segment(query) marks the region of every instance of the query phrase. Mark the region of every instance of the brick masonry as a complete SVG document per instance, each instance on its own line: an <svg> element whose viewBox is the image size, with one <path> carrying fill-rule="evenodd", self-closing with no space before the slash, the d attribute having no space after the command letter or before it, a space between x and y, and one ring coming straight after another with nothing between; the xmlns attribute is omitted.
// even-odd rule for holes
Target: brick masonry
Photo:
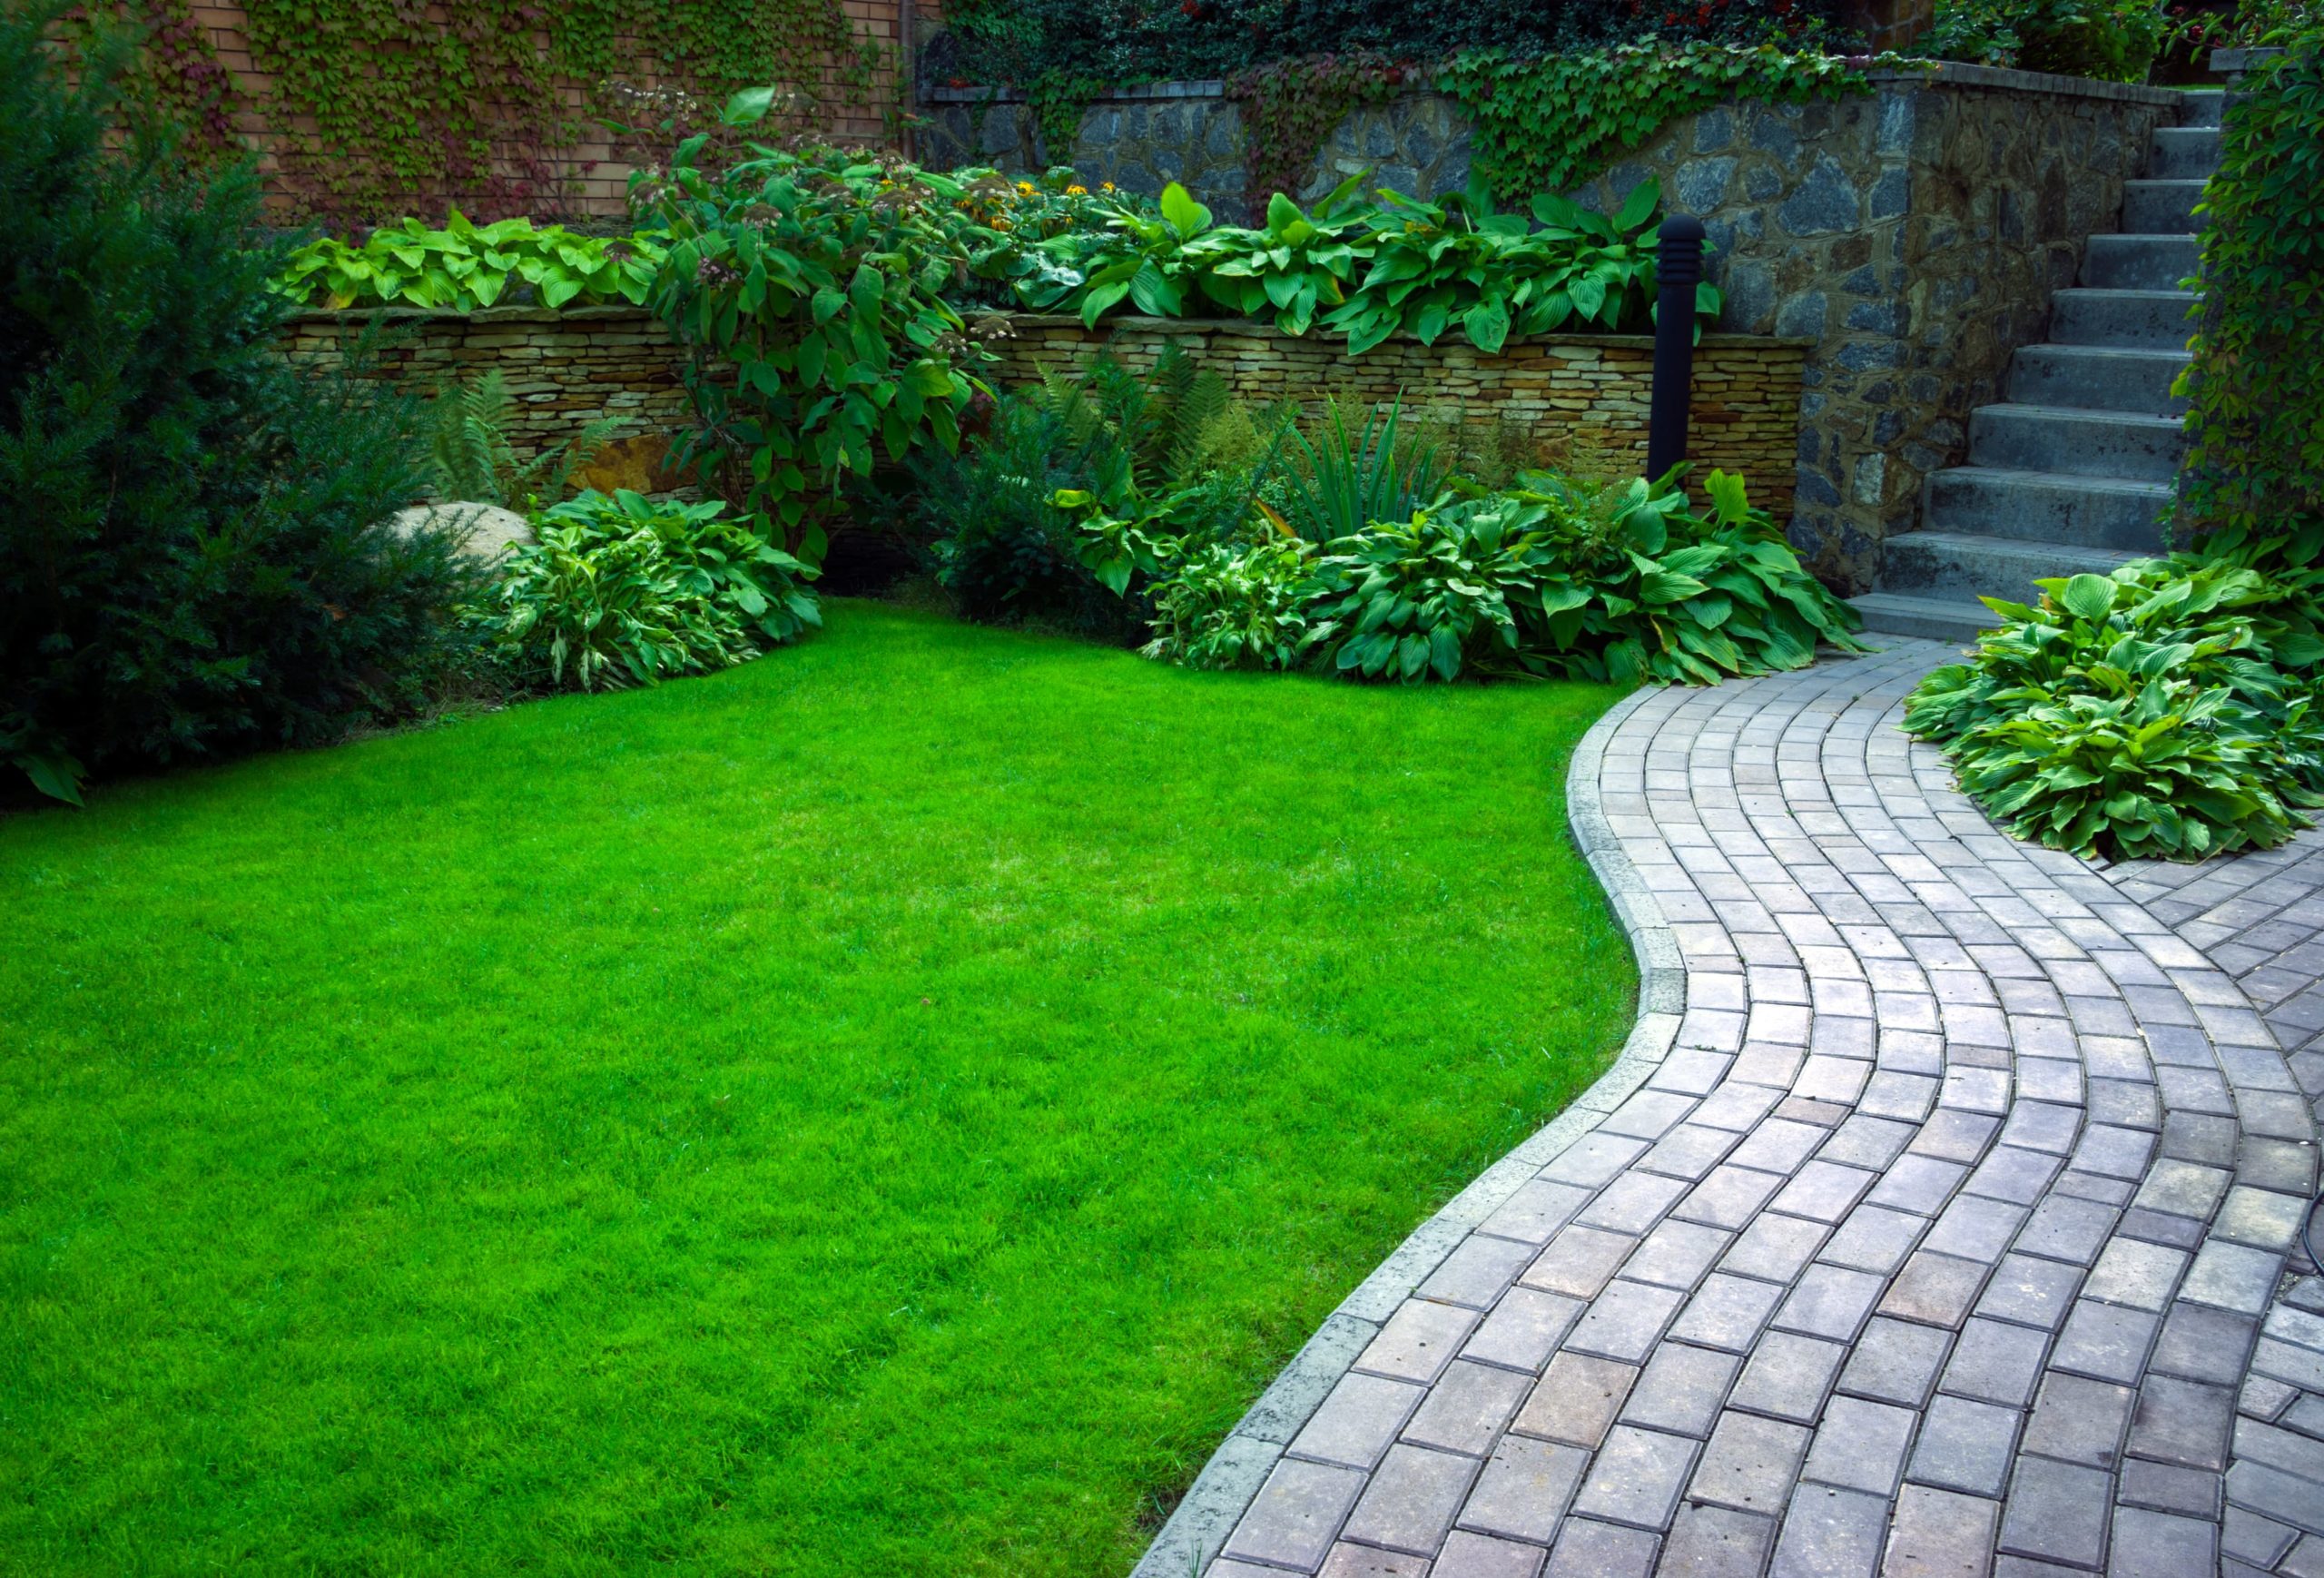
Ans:
<svg viewBox="0 0 2324 1578"><path fill-rule="evenodd" d="M298 138L314 128L305 121L279 125L270 113L272 80L253 56L245 7L222 0L193 0L189 12L222 65L232 75L240 105L235 132L248 145L259 151L271 197L281 209L295 209L291 185L283 179L285 159L295 159ZM551 152L546 192L527 200L527 209L536 216L579 220L625 216L628 168L597 122L593 84L567 81L557 84L558 109L588 129L573 143ZM812 86L831 103L823 128L844 140L884 142L898 103L892 74L881 74L870 96L857 104L841 93L835 74L828 70L822 82ZM892 58L900 44L906 0L843 0L843 7L858 35ZM618 75L637 87L651 87L665 82L664 64L641 40L617 40L616 56L628 64ZM413 26L442 28L449 25L448 12L439 4L414 6ZM431 204L439 211L446 201L461 202L460 192L409 194L416 212Z"/></svg>
<svg viewBox="0 0 2324 1578"><path fill-rule="evenodd" d="M1997 399L2013 350L2046 338L2051 291L2073 282L2086 237L2116 227L2124 181L2139 174L2153 126L2176 123L2181 96L2171 91L1950 64L1935 73L1876 73L1868 94L1800 106L1738 102L1676 119L1575 196L1609 211L1649 174L1660 180L1668 206L1701 217L1715 248L1709 276L1728 292L1723 329L1810 340L1795 491L1788 503L1794 541L1823 577L1855 592L1870 587L1885 538L1915 526L1925 477L1965 458L1968 410ZM1093 105L1068 159L1086 177L1146 192L1179 179L1226 213L1240 210L1245 147L1238 111L1216 84L1160 84ZM1470 133L1455 104L1423 91L1350 114L1326 141L1305 195L1361 172L1394 189L1433 193L1466 182ZM1037 166L1047 159L1022 104L953 89L929 107L938 125L922 141L928 162Z"/></svg>
<svg viewBox="0 0 2324 1578"><path fill-rule="evenodd" d="M1512 424L1541 459L1591 473L1629 476L1643 468L1652 342L1644 337L1560 336L1514 342L1499 357L1485 357L1463 341L1393 340L1353 360L1336 338L1292 336L1244 321L1119 320L1090 331L1071 317L1024 316L983 376L997 387L1023 387L1080 365L1107 346L1131 366L1148 365L1168 340L1184 344L1243 397L1258 401L1336 393L1383 403L1400 395L1406 409L1443 419ZM499 366L522 409L511 442L526 454L603 414L622 419L627 431L676 431L692 419L679 373L684 354L650 314L622 307L566 311L507 307L461 316L405 311L301 315L287 346L293 357L323 361L339 356L348 335L378 321L389 331L382 370L424 393L444 379ZM1694 455L1705 469L1715 465L1762 484L1761 498L1779 495L1797 448L1801 380L1807 343L1772 338L1709 334L1697 350L1693 409Z"/></svg>

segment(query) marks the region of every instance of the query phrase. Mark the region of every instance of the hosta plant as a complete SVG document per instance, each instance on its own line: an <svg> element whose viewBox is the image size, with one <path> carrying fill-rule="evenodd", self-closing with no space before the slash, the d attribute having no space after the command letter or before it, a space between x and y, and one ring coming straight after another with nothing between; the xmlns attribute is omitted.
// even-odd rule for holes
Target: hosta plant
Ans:
<svg viewBox="0 0 2324 1578"><path fill-rule="evenodd" d="M1528 647L1542 670L1618 682L1699 683L1805 666L1821 645L1858 651L1856 614L1809 576L1770 518L1749 505L1742 478L1713 470L1703 484L1712 512L1698 514L1674 478L1590 488L1549 473L1526 473L1506 496L1543 511L1540 596L1521 606L1529 627Z"/></svg>
<svg viewBox="0 0 2324 1578"><path fill-rule="evenodd" d="M1416 510L1407 520L1382 522L1327 545L1306 589L1315 621L1305 642L1331 669L1368 678L1452 680L1467 668L1519 666L1519 626L1511 606L1537 593L1541 570L1539 508L1491 496Z"/></svg>
<svg viewBox="0 0 2324 1578"><path fill-rule="evenodd" d="M300 304L342 308L389 305L465 311L527 301L547 307L645 302L663 256L662 239L649 232L619 238L583 236L558 226L537 227L521 217L478 227L455 211L440 230L412 218L375 231L359 245L323 236L291 251L276 286Z"/></svg>
<svg viewBox="0 0 2324 1578"><path fill-rule="evenodd" d="M1282 331L1303 336L1321 313L1345 303L1355 276L1372 252L1374 242L1366 219L1349 204L1362 177L1351 177L1305 212L1280 192L1269 199L1263 230L1225 229L1213 231L1187 246L1183 254L1206 295L1241 316L1274 321Z"/></svg>
<svg viewBox="0 0 2324 1578"><path fill-rule="evenodd" d="M620 688L738 665L821 624L820 610L807 584L814 572L726 515L723 505L655 502L625 489L609 497L591 490L536 517L536 543L514 549L491 602L478 616L490 643L520 676L584 690Z"/></svg>
<svg viewBox="0 0 2324 1578"><path fill-rule="evenodd" d="M2303 822L2299 810L2324 804L2312 670L2314 636L2270 615L2282 590L2255 570L2227 564L2136 562L2108 577L2084 575L2037 583L2043 596L2033 606L1988 599L2006 623L1984 636L1970 662L1933 671L1908 702L1905 728L1939 744L1955 764L1964 790L2019 835L2088 855L2188 859L2280 842Z"/></svg>
<svg viewBox="0 0 2324 1578"><path fill-rule="evenodd" d="M1531 203L1532 218L1498 212L1482 178L1465 191L1426 202L1387 191L1368 267L1353 296L1324 321L1347 334L1350 355L1360 354L1401 330L1430 344L1456 326L1480 351L1497 355L1511 335L1534 335L1571 328L1612 330L1647 327L1654 306L1659 185L1652 178L1639 184L1611 219L1546 192ZM1718 290L1703 283L1697 290L1698 316L1714 319L1721 302Z"/></svg>

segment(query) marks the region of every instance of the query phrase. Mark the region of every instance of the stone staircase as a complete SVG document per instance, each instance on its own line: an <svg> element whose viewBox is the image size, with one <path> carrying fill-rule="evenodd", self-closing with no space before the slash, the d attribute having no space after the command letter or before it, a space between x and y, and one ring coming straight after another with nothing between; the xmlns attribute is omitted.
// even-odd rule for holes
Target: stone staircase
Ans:
<svg viewBox="0 0 2324 1578"><path fill-rule="evenodd" d="M2146 179L2127 182L2121 233L2090 237L2079 286L2053 293L2050 342L2018 349L2006 376L2007 401L1972 411L1967 462L1926 478L1921 528L1886 540L1876 589L1852 600L1871 632L1966 642L1998 619L1975 598L1983 595L2030 601L2034 579L2112 568L2162 548L2158 518L2171 497L2185 444L2182 401L2169 390L2184 366L2193 293L2178 287L2198 266L2192 210L2220 158L2219 93L2188 94L2183 124L2155 131Z"/></svg>

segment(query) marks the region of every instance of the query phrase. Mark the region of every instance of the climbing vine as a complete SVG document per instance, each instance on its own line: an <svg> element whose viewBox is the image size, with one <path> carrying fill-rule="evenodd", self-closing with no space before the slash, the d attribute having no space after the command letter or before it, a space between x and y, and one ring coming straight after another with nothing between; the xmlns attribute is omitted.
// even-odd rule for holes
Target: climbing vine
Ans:
<svg viewBox="0 0 2324 1578"><path fill-rule="evenodd" d="M1226 94L1239 105L1247 148L1246 198L1254 214L1264 211L1270 196L1278 192L1296 196L1330 132L1354 108L1392 99L1404 80L1410 66L1378 51L1362 50L1278 61L1241 72L1227 80Z"/></svg>
<svg viewBox="0 0 2324 1578"><path fill-rule="evenodd" d="M2316 354L2316 325L2324 316L2324 213L2314 199L2324 166L2316 128L2324 123L2324 30L2277 34L2285 52L2260 66L2226 113L2221 168L2206 189L2201 242L2203 301L2184 390L2192 396L2189 424L2192 443L2181 487L2179 518L2198 536L2225 533L2234 541L2256 541L2324 530L2324 366Z"/></svg>
<svg viewBox="0 0 2324 1578"><path fill-rule="evenodd" d="M1457 100L1472 120L1474 168L1504 197L1571 191L1645 141L1672 119L1734 98L1797 102L1871 90L1857 63L1812 51L1794 53L1772 43L1748 46L1694 40L1681 44L1634 44L1536 58L1514 58L1497 50L1463 52L1435 74L1436 84Z"/></svg>
<svg viewBox="0 0 2324 1578"><path fill-rule="evenodd" d="M1098 79L1079 74L1057 71L1044 74L1030 84L1026 96L1039 134L1042 156L1049 165L1070 163L1083 118L1091 104L1102 95L1107 84Z"/></svg>
<svg viewBox="0 0 2324 1578"><path fill-rule="evenodd" d="M528 0L467 0L438 7L403 0L242 0L253 66L265 88L253 104L273 134L278 182L307 213L332 221L372 219L456 203L475 215L554 212L565 203L572 149L606 115L616 79L686 85L720 99L741 87L777 83L789 90L796 126L815 123L839 104L869 103L883 63L878 46L857 34L839 0L573 0L549 6ZM222 139L231 133L232 86L182 0L107 0L147 35L141 73L153 98Z"/></svg>
<svg viewBox="0 0 2324 1578"><path fill-rule="evenodd" d="M179 129L181 146L202 165L229 150L236 151L234 115L241 104L232 76L220 61L206 32L193 18L189 0L100 0L67 11L58 21L59 41L75 54L85 54L98 32L124 31L138 43L138 54L120 84L132 113L168 122Z"/></svg>

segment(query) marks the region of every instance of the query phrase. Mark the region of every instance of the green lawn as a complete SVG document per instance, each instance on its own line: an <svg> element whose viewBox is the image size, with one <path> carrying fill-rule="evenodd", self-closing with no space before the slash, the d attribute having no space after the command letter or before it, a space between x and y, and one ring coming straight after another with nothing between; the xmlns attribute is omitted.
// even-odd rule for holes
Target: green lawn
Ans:
<svg viewBox="0 0 2324 1578"><path fill-rule="evenodd" d="M1396 689L1174 671L1121 653L841 602L820 638L721 676L608 697L559 699L434 730L111 789L87 810L0 818L0 1572L1120 1573L1237 1415L1337 1300L1428 1212L1575 1094L1609 1058L1631 1018L1633 965L1562 825L1567 754L1613 692L1572 685Z"/></svg>

